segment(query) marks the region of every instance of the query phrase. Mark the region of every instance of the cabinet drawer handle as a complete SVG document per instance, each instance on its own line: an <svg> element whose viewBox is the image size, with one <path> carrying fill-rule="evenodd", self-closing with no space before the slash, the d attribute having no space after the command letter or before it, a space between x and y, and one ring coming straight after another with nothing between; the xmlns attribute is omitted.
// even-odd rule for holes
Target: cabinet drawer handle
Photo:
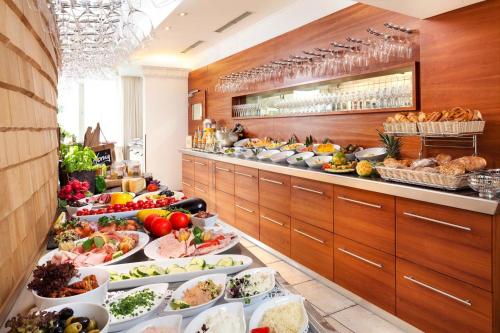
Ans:
<svg viewBox="0 0 500 333"><path fill-rule="evenodd" d="M338 196L337 195L338 199L343 200L349 202L358 204L371 207L374 208L380 209L383 207L380 205L374 204L361 201L353 199L348 198L343 196Z"/></svg>
<svg viewBox="0 0 500 333"><path fill-rule="evenodd" d="M230 172L231 170L224 168L219 167L215 167L217 171L218 170L225 171L226 172Z"/></svg>
<svg viewBox="0 0 500 333"><path fill-rule="evenodd" d="M206 166L206 164L204 163L195 161L194 163L202 166Z"/></svg>
<svg viewBox="0 0 500 333"><path fill-rule="evenodd" d="M201 192L206 193L206 191L200 188L195 186L195 188L194 186L195 190L197 190Z"/></svg>
<svg viewBox="0 0 500 333"><path fill-rule="evenodd" d="M244 207L237 204L235 204L236 207L241 209L249 213L254 213L254 211L250 209Z"/></svg>
<svg viewBox="0 0 500 333"><path fill-rule="evenodd" d="M311 189L295 185L291 186L296 189L297 189L308 192L313 193L320 195L324 195L324 192Z"/></svg>
<svg viewBox="0 0 500 333"><path fill-rule="evenodd" d="M261 219L262 218L270 222L277 224L277 225L284 226L284 224L280 222L270 218L264 215L261 215Z"/></svg>
<svg viewBox="0 0 500 333"><path fill-rule="evenodd" d="M425 221L442 225L470 232L473 230L469 227L464 226L450 223L443 221L426 217L411 213L407 212L403 212L404 215L418 219Z"/></svg>
<svg viewBox="0 0 500 333"><path fill-rule="evenodd" d="M309 238L322 244L325 244L325 241L324 241L309 234L297 229L294 229L294 231L304 236Z"/></svg>
<svg viewBox="0 0 500 333"><path fill-rule="evenodd" d="M183 185L190 187L192 187L192 185L185 182L182 182Z"/></svg>
<svg viewBox="0 0 500 333"><path fill-rule="evenodd" d="M244 176L245 177L254 178L254 176L249 174L239 172L235 171L234 173L238 175Z"/></svg>
<svg viewBox="0 0 500 333"><path fill-rule="evenodd" d="M374 266L381 269L383 268L383 265L372 261L349 251L344 248L338 248L338 250L344 253L360 260L364 262Z"/></svg>
<svg viewBox="0 0 500 333"><path fill-rule="evenodd" d="M182 161L186 162L191 163L194 161L187 159L185 159L183 157Z"/></svg>
<svg viewBox="0 0 500 333"><path fill-rule="evenodd" d="M278 181L265 178L261 177L260 180L271 183L281 185L283 185L283 182Z"/></svg>
<svg viewBox="0 0 500 333"><path fill-rule="evenodd" d="M408 276L404 275L403 277L408 280L420 286L430 290L454 300L468 306L472 306L472 302L470 300L464 299L458 297L426 284L415 279L411 276Z"/></svg>

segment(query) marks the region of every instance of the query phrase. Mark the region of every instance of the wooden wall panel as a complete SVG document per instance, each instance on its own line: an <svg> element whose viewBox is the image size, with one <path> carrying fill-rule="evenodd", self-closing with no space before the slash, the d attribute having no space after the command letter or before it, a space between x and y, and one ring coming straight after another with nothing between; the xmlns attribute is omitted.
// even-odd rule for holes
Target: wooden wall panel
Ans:
<svg viewBox="0 0 500 333"><path fill-rule="evenodd" d="M59 62L57 39L48 33L47 22L53 19L46 10L36 10L35 1L0 0L0 188L0 268L0 323L4 320L11 305L23 283L27 278L44 246L46 236L55 214L57 206L56 196L58 181L58 141L56 112L57 86L57 66Z"/></svg>
<svg viewBox="0 0 500 333"><path fill-rule="evenodd" d="M226 126L231 126L235 123L231 118L231 95L214 92L214 88L219 76L253 67L316 47L327 47L331 41L343 41L347 36L358 37L367 36L365 30L369 27L381 29L383 22L392 22L419 30L414 40L418 43L413 60L420 62L421 71L420 84L421 90L420 109L427 112L458 106L477 108L481 110L487 122L485 135L480 138L480 153L488 159L490 167L500 167L498 130L500 126L500 112L499 108L500 92L497 88L500 83L500 25L495 23L500 14L500 0L490 0L426 20L422 20L361 4L357 4L231 56L190 72L189 89L206 90L207 116ZM376 129L382 129L382 123L389 113L363 114L244 120L240 121L252 136L269 136L285 139L296 133L302 141L306 135L313 134L318 140L328 137L340 144L357 143L367 146L379 145ZM403 154L415 158L419 149L419 142L412 138L405 138ZM268 83L260 85L258 90L278 88L294 82L288 81L280 85ZM449 151L456 155L471 153L471 151ZM195 130L194 124L189 125L190 134ZM296 79L296 83L314 78ZM375 70L381 65L374 65L370 69ZM236 95L246 94L239 91Z"/></svg>

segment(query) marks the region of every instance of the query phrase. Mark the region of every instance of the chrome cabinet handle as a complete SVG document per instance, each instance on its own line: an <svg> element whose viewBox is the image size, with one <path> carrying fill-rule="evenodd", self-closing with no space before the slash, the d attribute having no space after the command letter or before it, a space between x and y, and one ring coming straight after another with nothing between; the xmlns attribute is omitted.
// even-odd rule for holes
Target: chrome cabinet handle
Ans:
<svg viewBox="0 0 500 333"><path fill-rule="evenodd" d="M265 178L261 177L260 180L271 183L281 185L283 185L283 182L278 181Z"/></svg>
<svg viewBox="0 0 500 333"><path fill-rule="evenodd" d="M338 248L338 250L344 253L360 260L364 262L374 266L381 269L383 268L383 265L370 260L356 254L349 251L344 248Z"/></svg>
<svg viewBox="0 0 500 333"><path fill-rule="evenodd" d="M362 201L357 200L348 198L343 196L337 196L338 199L343 200L349 202L358 204L371 207L374 208L380 209L383 207L380 205L369 203Z"/></svg>
<svg viewBox="0 0 500 333"><path fill-rule="evenodd" d="M188 159L184 159L183 157L182 161L192 163L193 161Z"/></svg>
<svg viewBox="0 0 500 333"><path fill-rule="evenodd" d="M206 191L200 188L195 186L195 188L194 186L195 190L197 190L201 192L206 193Z"/></svg>
<svg viewBox="0 0 500 333"><path fill-rule="evenodd" d="M470 300L464 299L458 297L441 290L419 281L415 279L411 276L408 276L404 275L403 277L407 280L420 286L435 292L439 294L452 299L458 302L468 306L472 306L472 302Z"/></svg>
<svg viewBox="0 0 500 333"><path fill-rule="evenodd" d="M236 207L241 209L249 213L254 213L254 211L250 209L244 207L237 204L235 204Z"/></svg>
<svg viewBox="0 0 500 333"><path fill-rule="evenodd" d="M297 189L308 192L314 193L320 195L324 195L324 192L311 189L295 185L291 186L296 189Z"/></svg>
<svg viewBox="0 0 500 333"><path fill-rule="evenodd" d="M297 229L294 229L294 231L304 236L309 238L322 244L325 244L325 241L324 241L309 234Z"/></svg>
<svg viewBox="0 0 500 333"><path fill-rule="evenodd" d="M239 172L235 171L234 173L238 175L244 176L250 178L254 178L254 176L249 174Z"/></svg>
<svg viewBox="0 0 500 333"><path fill-rule="evenodd" d="M470 227L454 224L447 222L431 218L430 218L407 212L403 212L404 215L415 218L421 220L429 222L446 226L466 231L473 231Z"/></svg>
<svg viewBox="0 0 500 333"><path fill-rule="evenodd" d="M217 169L215 170L222 170L220 171L230 172L231 170L225 168L217 167L218 166L214 167Z"/></svg>
<svg viewBox="0 0 500 333"><path fill-rule="evenodd" d="M207 165L204 163L195 161L194 163L199 165L203 166Z"/></svg>
<svg viewBox="0 0 500 333"><path fill-rule="evenodd" d="M183 185L190 187L192 187L192 185L185 182L182 182Z"/></svg>
<svg viewBox="0 0 500 333"><path fill-rule="evenodd" d="M270 218L264 215L261 215L261 219L262 218L270 222L277 224L277 225L284 226L284 224L280 222Z"/></svg>

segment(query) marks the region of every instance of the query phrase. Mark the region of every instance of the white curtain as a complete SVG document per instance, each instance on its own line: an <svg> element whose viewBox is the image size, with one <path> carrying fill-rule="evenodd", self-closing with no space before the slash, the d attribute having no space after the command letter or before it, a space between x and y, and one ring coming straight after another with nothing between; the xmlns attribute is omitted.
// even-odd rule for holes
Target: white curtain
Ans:
<svg viewBox="0 0 500 333"><path fill-rule="evenodd" d="M131 139L139 138L143 139L143 118L142 101L143 97L142 86L142 77L129 77L125 76L122 77L124 121L123 126L124 158L127 159L129 158L128 144Z"/></svg>

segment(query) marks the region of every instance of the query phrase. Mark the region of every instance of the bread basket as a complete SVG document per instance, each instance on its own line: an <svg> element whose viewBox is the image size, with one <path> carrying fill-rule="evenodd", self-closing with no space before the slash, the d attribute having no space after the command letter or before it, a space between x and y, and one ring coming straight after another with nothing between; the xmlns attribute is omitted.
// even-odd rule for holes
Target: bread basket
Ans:
<svg viewBox="0 0 500 333"><path fill-rule="evenodd" d="M411 122L394 122L390 123L386 122L382 125L384 126L384 130L386 133L395 134L411 134L415 135L418 134L418 130L417 123Z"/></svg>
<svg viewBox="0 0 500 333"><path fill-rule="evenodd" d="M418 122L418 130L421 134L426 135L453 135L472 134L476 134L483 133L485 125L485 121L466 121L462 122L456 121L430 122Z"/></svg>
<svg viewBox="0 0 500 333"><path fill-rule="evenodd" d="M376 169L383 179L388 180L410 184L449 190L456 190L468 187L468 175L464 175L456 176L437 173L413 170L409 169L391 168L383 166L377 166Z"/></svg>

